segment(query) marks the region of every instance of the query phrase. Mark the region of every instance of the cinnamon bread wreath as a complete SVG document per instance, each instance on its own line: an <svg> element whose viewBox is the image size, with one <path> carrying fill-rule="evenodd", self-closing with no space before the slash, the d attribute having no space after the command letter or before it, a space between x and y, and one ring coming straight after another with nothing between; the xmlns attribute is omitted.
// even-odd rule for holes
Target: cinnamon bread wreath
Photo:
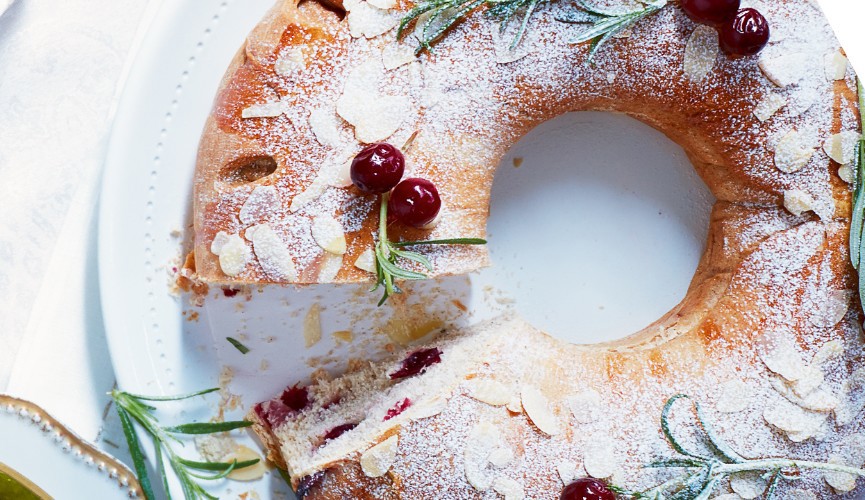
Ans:
<svg viewBox="0 0 865 500"><path fill-rule="evenodd" d="M822 498L855 489L855 475L865 460L865 438L860 412L865 404L862 338L847 245L850 226L854 152L860 129L855 77L816 2L803 0L753 2L772 30L769 44L757 55L731 58L729 33L692 22L679 5L621 0L513 4L536 7L527 22L500 23L495 2L454 4L479 8L420 15L398 39L395 27L417 5L395 0L346 0L340 5L282 0L267 14L229 67L201 142L195 179L195 269L199 280L221 284L361 282L377 278L374 250L379 222L379 197L353 187L349 173L352 159L366 144L387 142L402 149L408 173L433 182L443 202L435 225L419 228L391 224L390 237L396 241L483 236L495 166L511 145L535 125L568 111L601 110L625 113L658 128L682 146L717 199L711 218L708 247L684 301L662 319L622 342L578 347L549 338L516 318L505 318L407 351L391 361L365 366L343 377L291 388L248 413L274 462L287 469L298 492L312 498L556 498L576 477L588 475L631 492L644 491L685 471L697 479L668 487L691 499L726 490L751 499L770 489L785 498ZM470 272L488 263L484 246L438 245L421 248L432 277ZM611 19L647 11L636 23L587 44L571 43ZM742 460L783 457L838 466L813 470L781 464L750 472ZM708 446L679 392L704 405L699 419L715 421L712 437L730 446ZM682 461L647 470L645 464L672 457ZM414 51L432 33L437 42L430 50ZM465 19L448 27L441 20L464 15ZM704 471L710 457L725 466ZM671 449L670 433L682 440Z"/></svg>

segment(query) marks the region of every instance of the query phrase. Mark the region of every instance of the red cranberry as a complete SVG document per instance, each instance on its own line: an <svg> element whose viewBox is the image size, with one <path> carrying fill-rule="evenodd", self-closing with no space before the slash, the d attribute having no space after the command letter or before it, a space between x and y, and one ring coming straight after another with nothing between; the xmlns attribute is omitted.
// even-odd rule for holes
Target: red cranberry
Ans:
<svg viewBox="0 0 865 500"><path fill-rule="evenodd" d="M226 287L222 287L222 291L225 297L233 297L237 295L239 291L235 289L233 289Z"/></svg>
<svg viewBox="0 0 865 500"><path fill-rule="evenodd" d="M352 182L362 191L375 194L382 193L389 191L400 181L404 172L405 162L403 154L395 147L387 143L376 143L368 146L358 153L352 162L350 172Z"/></svg>
<svg viewBox="0 0 865 500"><path fill-rule="evenodd" d="M256 415L268 425L270 429L277 428L283 424L293 412L293 411L280 401L276 400L273 400L257 404L254 408Z"/></svg>
<svg viewBox="0 0 865 500"><path fill-rule="evenodd" d="M345 433L357 427L358 423L347 423L335 427L331 429L323 436L323 440L326 441L338 438Z"/></svg>
<svg viewBox="0 0 865 500"><path fill-rule="evenodd" d="M441 361L441 357L442 352L437 348L429 348L416 351L405 358L402 363L400 368L396 371L390 374L390 379L397 379L409 377L420 373L426 368Z"/></svg>
<svg viewBox="0 0 865 500"><path fill-rule="evenodd" d="M721 24L732 19L736 14L739 9L740 4L740 0L682 0L681 6L685 13L693 20L699 23L713 26Z"/></svg>
<svg viewBox="0 0 865 500"><path fill-rule="evenodd" d="M724 24L719 31L719 40L721 48L727 53L734 56L748 56L753 55L761 51L769 41L770 35L769 25L764 16L754 9L748 8L739 11L733 20Z"/></svg>
<svg viewBox="0 0 865 500"><path fill-rule="evenodd" d="M616 500L616 496L614 492L608 488L604 482L593 478L580 478L569 484L564 488L560 496L560 500Z"/></svg>
<svg viewBox="0 0 865 500"><path fill-rule="evenodd" d="M300 499L304 498L310 491L317 488L322 484L325 477L325 471L319 471L315 473L304 477L299 482L296 491L296 496Z"/></svg>
<svg viewBox="0 0 865 500"><path fill-rule="evenodd" d="M434 184L428 180L417 178L410 178L402 181L395 187L391 195L388 206L389 213L393 215L397 220L407 225L420 228L433 221L441 208L441 200Z"/></svg>
<svg viewBox="0 0 865 500"><path fill-rule="evenodd" d="M298 412L304 409L309 405L310 401L307 388L296 385L284 390L280 397L280 401L293 411Z"/></svg>
<svg viewBox="0 0 865 500"><path fill-rule="evenodd" d="M396 403L394 406L389 409L383 419L383 421L389 420L399 415L411 406L411 402L409 398L406 398L401 401Z"/></svg>

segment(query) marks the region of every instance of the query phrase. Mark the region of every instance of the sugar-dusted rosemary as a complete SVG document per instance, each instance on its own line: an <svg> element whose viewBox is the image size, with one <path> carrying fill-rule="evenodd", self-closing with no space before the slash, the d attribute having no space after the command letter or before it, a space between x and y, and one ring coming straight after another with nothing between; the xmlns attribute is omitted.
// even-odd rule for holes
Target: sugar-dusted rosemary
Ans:
<svg viewBox="0 0 865 500"><path fill-rule="evenodd" d="M669 399L662 410L661 419L661 429L670 446L679 456L651 463L646 467L682 470L681 474L657 486L641 491L630 491L613 486L619 496L626 498L659 500L664 499L691 500L707 500L722 481L732 475L745 472L761 473L769 481L763 497L767 500L775 498L777 488L781 481L798 479L804 470L819 470L844 473L865 478L865 469L829 463L783 458L746 458L734 451L731 446L719 438L705 417L698 403L685 395L679 394ZM672 432L669 417L674 404L681 400L691 401L696 415L697 421L702 429L707 451L696 451L687 449Z"/></svg>
<svg viewBox="0 0 865 500"><path fill-rule="evenodd" d="M153 413L156 409L148 402L183 400L217 391L218 387L178 396L157 397L137 395L115 389L110 394L114 402L130 452L135 470L145 498L151 500L156 498L147 470L146 459L134 427L135 421L149 434L153 441L156 462L156 466L160 470L165 496L170 499L165 458L180 482L185 499L217 499L209 493L195 480L217 480L228 476L232 471L255 465L260 460L234 461L230 463L193 461L182 457L175 452L171 444L180 442L176 435L198 435L225 432L250 426L251 422L243 421L192 423L168 427L160 425ZM212 474L204 474L198 471L210 472Z"/></svg>
<svg viewBox="0 0 865 500"><path fill-rule="evenodd" d="M854 188L849 243L850 247L849 252L852 265L858 271L860 303L865 310L865 259L865 248L863 248L863 223L865 223L865 175L863 175L863 165L865 165L865 135L860 135L860 139L856 142L854 166ZM859 98L860 128L865 127L865 97L861 80L857 80L857 90Z"/></svg>
<svg viewBox="0 0 865 500"><path fill-rule="evenodd" d="M520 25L510 45L511 50L516 47L525 33L533 14L542 3L555 0L422 0L402 18L396 37L401 38L410 26L417 25L415 31L419 43L416 53L431 49L433 44L441 38L447 30L481 7L485 8L485 15L499 22L502 32L513 20L518 20ZM576 0L577 9L556 19L562 22L578 24L587 24L591 26L572 41L575 43L592 42L588 60L590 62L598 49L614 36L644 18L656 13L668 4L668 0L643 0L637 8L628 11L612 10L601 7L589 0Z"/></svg>
<svg viewBox="0 0 865 500"><path fill-rule="evenodd" d="M426 274L402 268L398 264L399 258L418 263L431 272L432 266L429 260L421 254L402 249L406 247L421 245L481 245L486 244L486 240L478 238L460 238L437 240L415 241L393 242L389 240L387 229L387 208L389 196L386 192L381 197L379 216L379 227L375 249L375 258L377 281L371 291L376 291L380 286L384 288L383 296L377 305L382 306L393 293L401 293L394 281L398 279L409 280L418 280L429 279Z"/></svg>

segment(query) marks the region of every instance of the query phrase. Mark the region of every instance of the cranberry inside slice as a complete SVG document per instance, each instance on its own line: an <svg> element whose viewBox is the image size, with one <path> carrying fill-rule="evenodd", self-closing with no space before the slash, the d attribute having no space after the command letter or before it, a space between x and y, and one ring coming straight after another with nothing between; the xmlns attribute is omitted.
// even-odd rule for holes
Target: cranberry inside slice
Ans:
<svg viewBox="0 0 865 500"><path fill-rule="evenodd" d="M293 411L280 401L276 400L273 400L257 404L254 408L256 415L268 425L272 429L278 427L284 423L293 412Z"/></svg>
<svg viewBox="0 0 865 500"><path fill-rule="evenodd" d="M409 398L406 398L401 401L396 403L394 406L389 409L383 419L383 421L387 421L399 415L411 406L411 402Z"/></svg>
<svg viewBox="0 0 865 500"><path fill-rule="evenodd" d="M389 375L391 379L400 379L419 374L430 366L441 362L441 356L442 352L437 348L430 348L416 351L411 354L404 359L399 369Z"/></svg>
<svg viewBox="0 0 865 500"><path fill-rule="evenodd" d="M286 388L278 399L290 409L296 412L302 411L304 409L310 404L310 401L307 387L301 387L297 384L293 386Z"/></svg>
<svg viewBox="0 0 865 500"><path fill-rule="evenodd" d="M358 423L347 423L335 427L331 429L323 436L323 440L327 441L338 438L345 433L357 427Z"/></svg>

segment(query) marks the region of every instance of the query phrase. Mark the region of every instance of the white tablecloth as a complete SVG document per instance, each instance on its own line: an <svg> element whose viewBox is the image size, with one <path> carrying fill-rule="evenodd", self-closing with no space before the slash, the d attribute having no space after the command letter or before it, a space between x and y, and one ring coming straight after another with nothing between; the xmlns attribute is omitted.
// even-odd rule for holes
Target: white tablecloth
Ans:
<svg viewBox="0 0 865 500"><path fill-rule="evenodd" d="M0 19L0 254L0 390L36 402L84 437L123 459L126 451L111 444L122 442L105 394L115 383L102 327L96 274L95 225L100 173L119 81L148 0L17 0ZM865 8L844 0L824 0L823 5L857 66L865 69L865 37L860 28ZM0 0L1 11L9 0Z"/></svg>

